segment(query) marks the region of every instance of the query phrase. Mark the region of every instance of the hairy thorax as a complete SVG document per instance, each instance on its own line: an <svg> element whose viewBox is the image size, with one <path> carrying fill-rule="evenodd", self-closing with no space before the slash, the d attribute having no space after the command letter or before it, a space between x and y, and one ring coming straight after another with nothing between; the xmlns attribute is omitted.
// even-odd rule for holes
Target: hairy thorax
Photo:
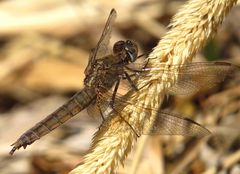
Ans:
<svg viewBox="0 0 240 174"><path fill-rule="evenodd" d="M111 89L121 74L123 74L123 67L121 66L117 66L116 59L116 57L110 56L103 59L100 59L96 60L96 61L89 71L84 80L84 84L85 86L90 88L94 88L97 90L101 89L104 90L104 89L107 90Z"/></svg>

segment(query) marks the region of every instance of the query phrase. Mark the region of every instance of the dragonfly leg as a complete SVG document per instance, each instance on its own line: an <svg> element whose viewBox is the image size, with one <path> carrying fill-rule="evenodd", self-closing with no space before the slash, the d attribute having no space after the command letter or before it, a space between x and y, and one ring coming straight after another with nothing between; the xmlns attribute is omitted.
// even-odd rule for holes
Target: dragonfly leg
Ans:
<svg viewBox="0 0 240 174"><path fill-rule="evenodd" d="M110 107L113 108L116 95L120 82L120 79L117 80L119 81L117 81L115 86L114 89L111 100L109 103Z"/></svg>
<svg viewBox="0 0 240 174"><path fill-rule="evenodd" d="M131 128L138 138L141 136L135 131L135 130L131 124L120 114L118 114L123 121ZM114 111L118 113L114 108L113 109Z"/></svg>
<svg viewBox="0 0 240 174"><path fill-rule="evenodd" d="M103 121L105 120L103 113L100 106L100 105L98 98L96 104L98 108Z"/></svg>
<svg viewBox="0 0 240 174"><path fill-rule="evenodd" d="M134 77L138 74L136 73L132 74L128 74L129 77ZM127 79L124 75L122 78L123 79L125 79L123 80Z"/></svg>
<svg viewBox="0 0 240 174"><path fill-rule="evenodd" d="M124 66L126 69L130 71L135 73L139 73L144 72L143 70L139 70L131 68L127 66Z"/></svg>
<svg viewBox="0 0 240 174"><path fill-rule="evenodd" d="M146 68L149 62L149 59L147 59L147 60L143 66L142 65L141 69L137 69L131 68L127 66L124 66L126 69L137 74L140 73L145 72L145 68ZM141 56L142 56L142 55L141 54Z"/></svg>
<svg viewBox="0 0 240 174"><path fill-rule="evenodd" d="M133 89L136 91L138 91L138 89L134 83L133 82L130 76L127 72L124 72L125 77L128 81Z"/></svg>

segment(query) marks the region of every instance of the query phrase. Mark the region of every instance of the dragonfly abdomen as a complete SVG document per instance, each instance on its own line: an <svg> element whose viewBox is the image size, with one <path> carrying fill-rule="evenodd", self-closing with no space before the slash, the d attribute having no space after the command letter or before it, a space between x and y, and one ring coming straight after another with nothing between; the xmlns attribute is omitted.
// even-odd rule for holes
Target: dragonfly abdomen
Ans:
<svg viewBox="0 0 240 174"><path fill-rule="evenodd" d="M85 88L81 91L77 93L66 103L54 112L38 123L33 127L27 131L13 144L12 143L13 148L10 152L11 156L17 148L18 149L22 147L25 148L29 145L33 143L35 141L39 139L61 125L68 120L84 109L95 99L96 95L94 90Z"/></svg>

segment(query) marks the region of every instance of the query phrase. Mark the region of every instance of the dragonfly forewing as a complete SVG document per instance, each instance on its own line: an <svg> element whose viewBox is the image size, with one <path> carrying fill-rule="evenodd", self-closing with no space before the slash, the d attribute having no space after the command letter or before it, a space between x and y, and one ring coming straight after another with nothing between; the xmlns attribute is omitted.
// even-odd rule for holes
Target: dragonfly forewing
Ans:
<svg viewBox="0 0 240 174"><path fill-rule="evenodd" d="M209 89L224 81L227 77L231 77L237 70L240 70L239 66L230 63L224 62L193 62L195 63L190 63L183 65L172 65L166 66L166 64L160 63L153 68L148 67L137 73L140 78L150 77L155 76L159 78L154 81L158 81L162 83L171 81L175 75L177 77L177 81L168 89L167 93L174 95L191 95L196 93L196 92ZM139 89L144 87L148 84L139 84ZM164 74L164 81L160 76Z"/></svg>
<svg viewBox="0 0 240 174"><path fill-rule="evenodd" d="M95 48L92 49L90 53L89 58L88 64L85 70L85 75L87 75L92 67L96 59L99 59L111 54L112 52L110 48L109 47L109 43L110 41L113 24L117 16L115 9L112 9L106 23L99 41L98 42Z"/></svg>
<svg viewBox="0 0 240 174"><path fill-rule="evenodd" d="M116 13L115 9L112 9L106 23L103 31L99 41L97 44L96 48L94 49L93 58L94 59L99 59L105 57L107 55L111 54L111 49L109 49L109 44L111 36L113 24L117 16L117 11Z"/></svg>
<svg viewBox="0 0 240 174"><path fill-rule="evenodd" d="M14 152L14 151L22 147L26 148L26 146L31 144L42 137L61 125L65 122L90 105L90 103L94 101L96 97L95 90L91 89L84 88L84 89L77 93L67 102L59 108L54 112L38 123L33 127L25 132L16 142L12 144L13 148L10 152L11 156Z"/></svg>
<svg viewBox="0 0 240 174"><path fill-rule="evenodd" d="M222 82L228 77L234 76L233 75L235 71L240 69L238 66L229 63L223 62L199 62L197 63L191 63L190 66L186 66L182 68L179 74L177 82L169 89L169 93L171 94L178 95L187 95L196 93L196 92L210 89L214 87L218 84Z"/></svg>

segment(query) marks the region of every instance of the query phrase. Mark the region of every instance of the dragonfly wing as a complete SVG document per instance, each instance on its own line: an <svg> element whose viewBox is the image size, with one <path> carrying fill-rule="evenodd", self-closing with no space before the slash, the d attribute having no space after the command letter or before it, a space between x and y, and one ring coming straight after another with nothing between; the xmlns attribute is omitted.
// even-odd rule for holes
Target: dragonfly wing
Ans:
<svg viewBox="0 0 240 174"><path fill-rule="evenodd" d="M169 94L178 95L186 95L193 94L201 90L204 90L209 89L215 86L223 81L228 77L233 75L234 71L239 70L240 70L240 67L237 66L230 63L222 62L193 62L195 63L191 63L184 65L173 65L169 66L169 67L162 63L156 66L158 67L156 68L147 68L143 69L141 73L138 74L144 78L144 76L153 76L156 74L165 74L164 78L165 80L163 81L168 81L168 79L171 80L173 76L178 76L178 78L174 85L169 89L168 90Z"/></svg>
<svg viewBox="0 0 240 174"><path fill-rule="evenodd" d="M92 117L99 122L104 121L101 119L105 118L104 119L108 117L108 113L110 112L111 108L109 104L109 99L103 98L97 98L97 100L96 100L90 104L87 108L88 115L91 117Z"/></svg>
<svg viewBox="0 0 240 174"><path fill-rule="evenodd" d="M88 64L87 65L84 72L85 75L88 75L90 70L93 65L93 61L94 57L93 57L95 50L96 49L92 49L90 52Z"/></svg>
<svg viewBox="0 0 240 174"><path fill-rule="evenodd" d="M201 125L191 120L172 113L162 112L158 112L156 119L155 119L153 124L150 124L147 120L144 124L143 134L156 135L176 135L191 136L195 136L202 137L210 134L209 130L208 130Z"/></svg>
<svg viewBox="0 0 240 174"><path fill-rule="evenodd" d="M223 62L201 62L197 63L192 63L188 65L183 67L180 71L177 82L173 85L173 87L169 89L169 93L172 94L180 95L193 94L201 90L205 90L213 88L215 86L220 83L224 81L225 78L233 73L238 67L232 64Z"/></svg>
<svg viewBox="0 0 240 174"><path fill-rule="evenodd" d="M153 123L146 120L143 125L142 130L140 133L145 134L155 135L160 134L175 135L194 136L204 136L209 134L210 132L205 128L199 124L189 119L169 113L160 111L156 109L150 108L144 105L144 103L136 105L137 101L130 100L130 97L133 97L136 93L134 90L130 90L126 95L122 96L116 96L114 106L112 113L114 113L121 116L121 118L129 118L129 113L125 112L124 109L127 105L132 105L131 110L135 115L149 114L150 118L150 114L157 115L156 119ZM143 70L143 76L144 75L154 75L150 73L167 73L168 79L177 72L179 77L178 80L172 89L176 94L194 92L202 88L211 87L220 82L228 75L240 67L228 63L222 62L208 62L204 63L193 63L185 65L180 66L180 65L171 66L171 70L165 69L164 70L163 66L159 68L148 69L152 71L146 72L147 68ZM101 97L107 99L111 98L112 94L111 92L107 92ZM138 134L140 132L133 127L129 127L134 130ZM140 77L142 74L140 73L139 77L144 78L145 77ZM149 99L153 96L147 96ZM131 125L131 123L128 124Z"/></svg>
<svg viewBox="0 0 240 174"><path fill-rule="evenodd" d="M109 44L111 36L112 26L116 18L117 14L115 10L113 9L112 9L109 16L99 41L98 42L95 48L92 49L90 53L89 58L88 64L84 72L86 76L89 72L93 65L96 59L99 59L111 54L111 49L109 48Z"/></svg>
<svg viewBox="0 0 240 174"><path fill-rule="evenodd" d="M97 44L96 48L95 48L92 57L93 55L93 60L99 59L104 57L110 54L111 54L111 49L109 48L109 44L111 36L112 28L114 22L117 16L117 11L116 13L115 9L112 9L106 23L103 31L99 41Z"/></svg>
<svg viewBox="0 0 240 174"><path fill-rule="evenodd" d="M210 132L205 128L199 124L187 118L182 117L176 114L173 114L169 112L165 112L155 109L144 106L144 104L140 105L136 105L137 102L133 101L134 102L130 102L129 97L131 97L130 93L124 96L116 96L115 103L114 107L112 111L112 115L114 113L122 118L127 118L129 117L129 113L123 111L125 106L129 104L132 105L131 110L134 110L134 114L139 115L139 117L142 113L149 114L157 115L156 118L153 123L146 119L143 124L142 127L142 131L137 130L133 127L128 127L131 129L137 133L135 134L141 135L139 134L160 135L175 135L192 136L196 136L200 137L205 136L210 134ZM105 98L109 98L111 94L112 93L106 93L104 94ZM134 90L133 93L135 93ZM128 124L131 125L131 123ZM152 115L147 115L150 116Z"/></svg>

